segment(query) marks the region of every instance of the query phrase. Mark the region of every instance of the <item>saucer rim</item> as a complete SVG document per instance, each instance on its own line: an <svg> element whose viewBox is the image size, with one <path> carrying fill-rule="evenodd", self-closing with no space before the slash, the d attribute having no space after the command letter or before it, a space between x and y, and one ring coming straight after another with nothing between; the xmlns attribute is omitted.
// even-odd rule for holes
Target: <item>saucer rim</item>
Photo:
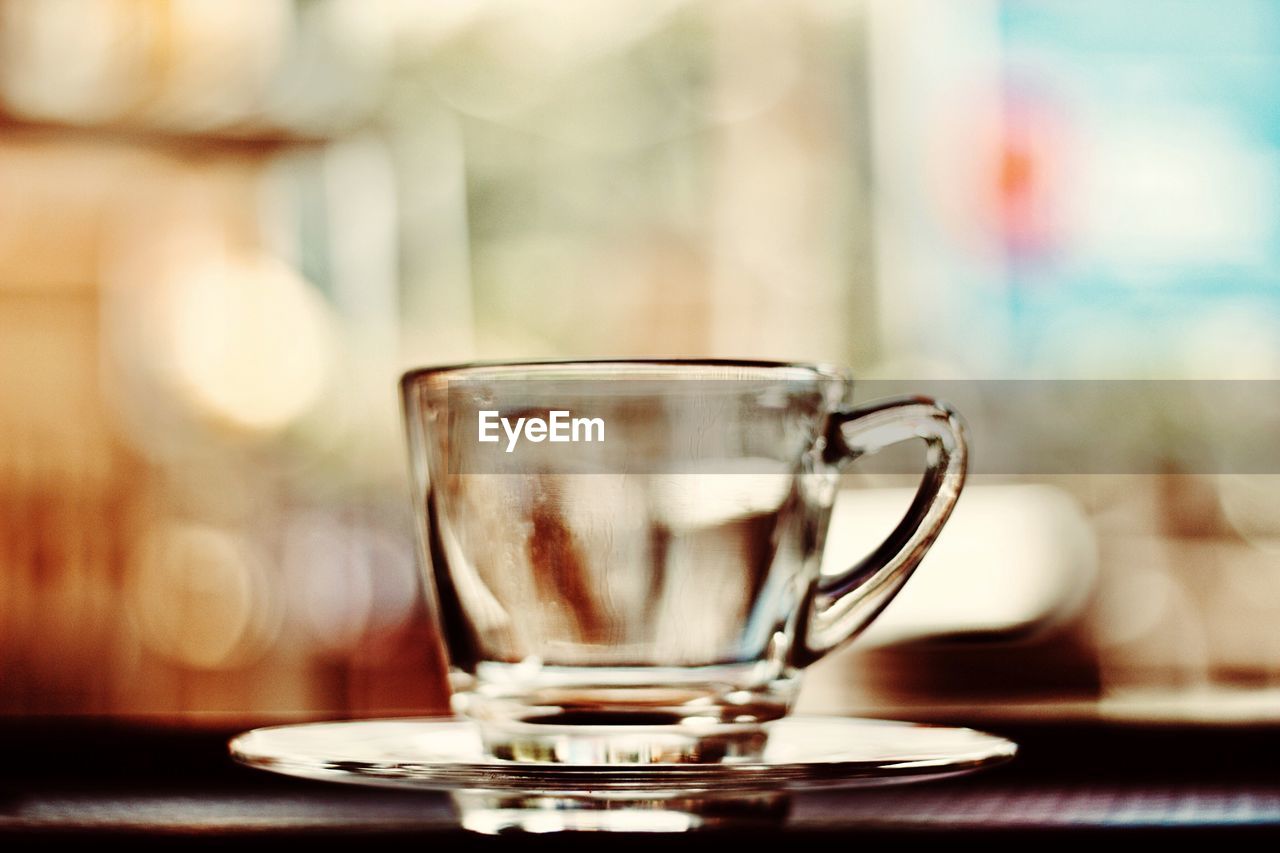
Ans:
<svg viewBox="0 0 1280 853"><path fill-rule="evenodd" d="M883 726L887 729L934 729L973 734L984 741L987 749L932 758L845 760L755 761L736 763L574 764L513 761L477 755L474 760L440 762L389 759L381 762L344 759L326 766L314 761L298 761L249 749L253 741L277 731L325 727L370 727L388 724L475 727L475 721L454 716L426 716L320 721L260 727L241 733L227 742L231 758L246 766L288 776L360 785L426 791L488 791L588 796L625 793L678 795L692 793L765 790L776 787L792 790L888 785L968 774L1010 761L1018 751L1017 744L1007 738L973 728L839 715L794 715L765 724L765 728L818 722L838 725Z"/></svg>

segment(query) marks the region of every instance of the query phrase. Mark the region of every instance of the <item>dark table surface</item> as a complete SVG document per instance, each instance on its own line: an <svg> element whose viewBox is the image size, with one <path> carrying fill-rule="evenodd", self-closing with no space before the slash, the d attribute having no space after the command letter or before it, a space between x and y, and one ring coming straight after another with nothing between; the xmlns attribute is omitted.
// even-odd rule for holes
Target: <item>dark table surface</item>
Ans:
<svg viewBox="0 0 1280 853"><path fill-rule="evenodd" d="M835 838L929 843L963 837L987 846L1053 840L1202 835L1219 838L1280 834L1280 727L1147 726L1094 723L1039 723L993 727L1021 744L1021 755L1011 763L972 777L898 787L794 796L788 816L778 826L715 830L719 835L806 842ZM422 842L478 845L547 843L535 837L489 839L462 832L445 795L352 787L280 777L234 765L226 755L226 738L235 732L105 720L62 718L0 720L5 747L0 772L0 844L13 840L97 842L108 836L137 845L275 846L289 839L336 844ZM601 844L602 835L555 836L557 848L578 843ZM708 833L664 838L664 844L703 843ZM610 836L609 845L627 844L629 839Z"/></svg>

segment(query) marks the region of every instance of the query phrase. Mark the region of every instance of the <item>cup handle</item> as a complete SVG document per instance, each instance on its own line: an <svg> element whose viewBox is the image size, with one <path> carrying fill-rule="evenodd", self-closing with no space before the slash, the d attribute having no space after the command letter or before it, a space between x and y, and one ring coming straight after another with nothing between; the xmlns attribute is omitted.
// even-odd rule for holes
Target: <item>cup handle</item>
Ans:
<svg viewBox="0 0 1280 853"><path fill-rule="evenodd" d="M818 578L810 589L802 609L795 654L797 666L806 666L858 634L885 608L919 564L953 510L967 474L967 449L964 424L957 413L946 404L921 395L878 400L835 413L830 420L823 452L828 464L842 466L860 457L910 439L922 439L927 445L927 467L911 505L898 525L874 551L840 575Z"/></svg>

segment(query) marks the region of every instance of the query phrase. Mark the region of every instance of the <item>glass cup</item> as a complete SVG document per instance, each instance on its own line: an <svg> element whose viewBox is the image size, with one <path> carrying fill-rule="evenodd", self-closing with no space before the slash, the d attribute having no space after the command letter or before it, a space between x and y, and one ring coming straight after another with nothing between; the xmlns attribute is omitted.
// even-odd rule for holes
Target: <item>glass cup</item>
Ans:
<svg viewBox="0 0 1280 853"><path fill-rule="evenodd" d="M886 606L918 565L952 511L966 476L966 448L962 423L948 405L920 396L852 405L853 381L845 370L831 366L750 361L658 360L480 364L412 370L400 381L425 575L450 666L455 710L475 720L490 754L512 760L579 763L713 762L758 760L770 722L790 711L803 668L858 634ZM854 459L911 438L926 445L925 473L907 514L877 549L841 574L819 573L821 553L841 471Z"/></svg>

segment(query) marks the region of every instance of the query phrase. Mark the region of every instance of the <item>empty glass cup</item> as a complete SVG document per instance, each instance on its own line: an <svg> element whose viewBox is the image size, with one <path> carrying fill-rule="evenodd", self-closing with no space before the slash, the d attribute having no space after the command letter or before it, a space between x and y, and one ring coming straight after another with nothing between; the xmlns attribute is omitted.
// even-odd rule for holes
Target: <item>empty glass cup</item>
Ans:
<svg viewBox="0 0 1280 853"><path fill-rule="evenodd" d="M902 587L948 519L965 479L966 449L961 421L947 405L919 396L852 405L853 381L843 369L817 365L740 361L588 361L472 365L414 370L401 381L424 563L455 685L455 708L478 722L488 750L502 759L588 763L748 761L760 755L769 722L789 712L803 668L861 631ZM840 470L861 455L914 437L927 445L925 474L906 516L875 551L839 576L820 576L819 563Z"/></svg>

